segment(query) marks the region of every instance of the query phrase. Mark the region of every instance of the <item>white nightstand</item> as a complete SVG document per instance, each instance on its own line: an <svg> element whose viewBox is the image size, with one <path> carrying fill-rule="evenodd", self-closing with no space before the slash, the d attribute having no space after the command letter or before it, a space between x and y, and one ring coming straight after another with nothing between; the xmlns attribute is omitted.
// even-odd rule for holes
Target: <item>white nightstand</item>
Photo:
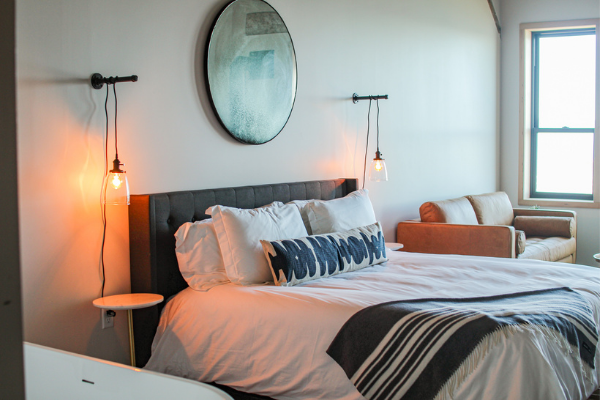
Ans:
<svg viewBox="0 0 600 400"><path fill-rule="evenodd" d="M393 251L396 251L401 249L404 247L403 244L399 243L395 243L387 242L385 243L385 247Z"/></svg>
<svg viewBox="0 0 600 400"><path fill-rule="evenodd" d="M164 299L162 295L146 293L134 293L130 294L125 294L102 297L94 300L93 305L101 309L118 310L127 310L128 314L129 339L130 345L130 355L131 365L135 367L135 350L132 319L132 310L150 307L159 303Z"/></svg>

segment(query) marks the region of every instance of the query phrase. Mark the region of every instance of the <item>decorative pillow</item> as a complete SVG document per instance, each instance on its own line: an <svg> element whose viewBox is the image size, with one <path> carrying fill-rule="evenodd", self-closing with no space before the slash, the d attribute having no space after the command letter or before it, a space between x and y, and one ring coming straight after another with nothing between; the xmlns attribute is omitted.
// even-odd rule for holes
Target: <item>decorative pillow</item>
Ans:
<svg viewBox="0 0 600 400"><path fill-rule="evenodd" d="M226 272L212 219L208 219L203 221L183 223L175 234L176 242L175 251L180 270L185 280L192 289L200 291L205 291L215 286L230 282Z"/></svg>
<svg viewBox="0 0 600 400"><path fill-rule="evenodd" d="M486 225L513 225L514 213L510 200L505 192L495 192L478 195L472 195L466 196L470 202L475 212L479 224Z"/></svg>
<svg viewBox="0 0 600 400"><path fill-rule="evenodd" d="M420 216L422 222L447 223L454 224L478 225L477 217L469 200L464 197L459 198L440 201L433 201L422 204L419 210Z"/></svg>
<svg viewBox="0 0 600 400"><path fill-rule="evenodd" d="M234 283L242 285L261 284L272 281L272 275L262 251L260 240L276 240L303 237L308 235L296 205L283 205L278 207L243 209L221 206L213 207L212 214L219 244L228 278Z"/></svg>
<svg viewBox="0 0 600 400"><path fill-rule="evenodd" d="M376 222L375 214L366 189L362 189L353 192L342 198L326 201L311 202L307 204L308 209L307 213L311 227L312 233L316 235L334 232L342 232L351 229L372 224Z"/></svg>
<svg viewBox="0 0 600 400"><path fill-rule="evenodd" d="M387 261L384 237L379 222L370 225L341 232L310 236L302 238L286 240L269 241L261 240L262 247L269 264L275 283L281 286L291 286L311 280L357 270Z"/></svg>

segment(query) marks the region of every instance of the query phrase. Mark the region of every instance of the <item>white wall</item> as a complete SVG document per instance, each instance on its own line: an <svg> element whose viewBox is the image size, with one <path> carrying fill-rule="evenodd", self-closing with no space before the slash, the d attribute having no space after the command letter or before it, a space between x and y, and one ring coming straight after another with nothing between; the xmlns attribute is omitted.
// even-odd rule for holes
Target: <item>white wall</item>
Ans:
<svg viewBox="0 0 600 400"><path fill-rule="evenodd" d="M0 355L0 389L3 397L17 400L24 399L23 352L22 342L23 338L22 324L19 249L17 186L17 151L15 65L15 0L0 1L0 73L2 77L0 84L0 154L0 226L3 230L0 242L0 316Z"/></svg>
<svg viewBox="0 0 600 400"><path fill-rule="evenodd" d="M600 3L596 0L501 0L502 39L501 52L502 68L501 80L502 84L501 99L501 145L500 149L501 181L500 188L509 194L511 201L516 205L518 201L519 101L519 25L523 23L595 18L600 18ZM586 265L597 266L591 255L600 252L600 210L579 208L575 210L578 216L577 247L577 263Z"/></svg>
<svg viewBox="0 0 600 400"><path fill-rule="evenodd" d="M285 130L272 142L259 146L239 145L221 129L210 108L202 77L202 56L209 27L226 0L197 1L127 0L17 0L17 19L20 197L24 295L25 338L34 342L119 361L127 361L127 342L124 315L118 315L115 330L100 330L99 312L90 304L101 293L98 262L101 234L99 195L103 166L104 90L92 90L87 80L94 71L106 76L139 74L139 82L118 85L120 159L125 163L133 193L139 193L347 177L362 177L368 103L352 104L351 94L389 94L390 99L381 103L381 148L389 168L390 182L376 184L367 182L378 218L382 221L387 239L394 240L397 221L418 216L418 206L424 201L492 191L497 187L496 129L498 50L496 29L486 0L271 0L288 26L296 48L299 75L296 105ZM127 213L124 207L110 207L107 258L107 295L129 290ZM375 150L372 136L369 158L373 158Z"/></svg>

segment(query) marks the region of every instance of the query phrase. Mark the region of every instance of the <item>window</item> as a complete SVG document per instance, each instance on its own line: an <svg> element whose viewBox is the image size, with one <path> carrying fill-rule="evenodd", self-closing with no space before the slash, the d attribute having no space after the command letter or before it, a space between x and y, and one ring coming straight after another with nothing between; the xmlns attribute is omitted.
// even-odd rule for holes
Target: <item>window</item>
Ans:
<svg viewBox="0 0 600 400"><path fill-rule="evenodd" d="M522 39L521 102L521 175L519 193L519 204L559 205L600 207L600 195L595 193L598 165L595 161L594 151L597 140L597 79L598 75L596 31L597 21L593 20L574 27L575 20L567 23L533 24L522 24L521 29Z"/></svg>

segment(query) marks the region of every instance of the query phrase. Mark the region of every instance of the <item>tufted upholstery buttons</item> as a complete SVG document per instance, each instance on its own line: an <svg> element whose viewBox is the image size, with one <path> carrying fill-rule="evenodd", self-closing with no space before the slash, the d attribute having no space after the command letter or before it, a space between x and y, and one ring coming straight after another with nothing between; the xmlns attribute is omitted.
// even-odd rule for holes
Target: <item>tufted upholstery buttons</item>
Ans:
<svg viewBox="0 0 600 400"><path fill-rule="evenodd" d="M166 222L168 223L166 224L171 224L172 223L172 219L173 218L169 217Z"/></svg>
<svg viewBox="0 0 600 400"><path fill-rule="evenodd" d="M191 222L195 222L196 220L195 216L194 218L193 216L191 219Z"/></svg>

